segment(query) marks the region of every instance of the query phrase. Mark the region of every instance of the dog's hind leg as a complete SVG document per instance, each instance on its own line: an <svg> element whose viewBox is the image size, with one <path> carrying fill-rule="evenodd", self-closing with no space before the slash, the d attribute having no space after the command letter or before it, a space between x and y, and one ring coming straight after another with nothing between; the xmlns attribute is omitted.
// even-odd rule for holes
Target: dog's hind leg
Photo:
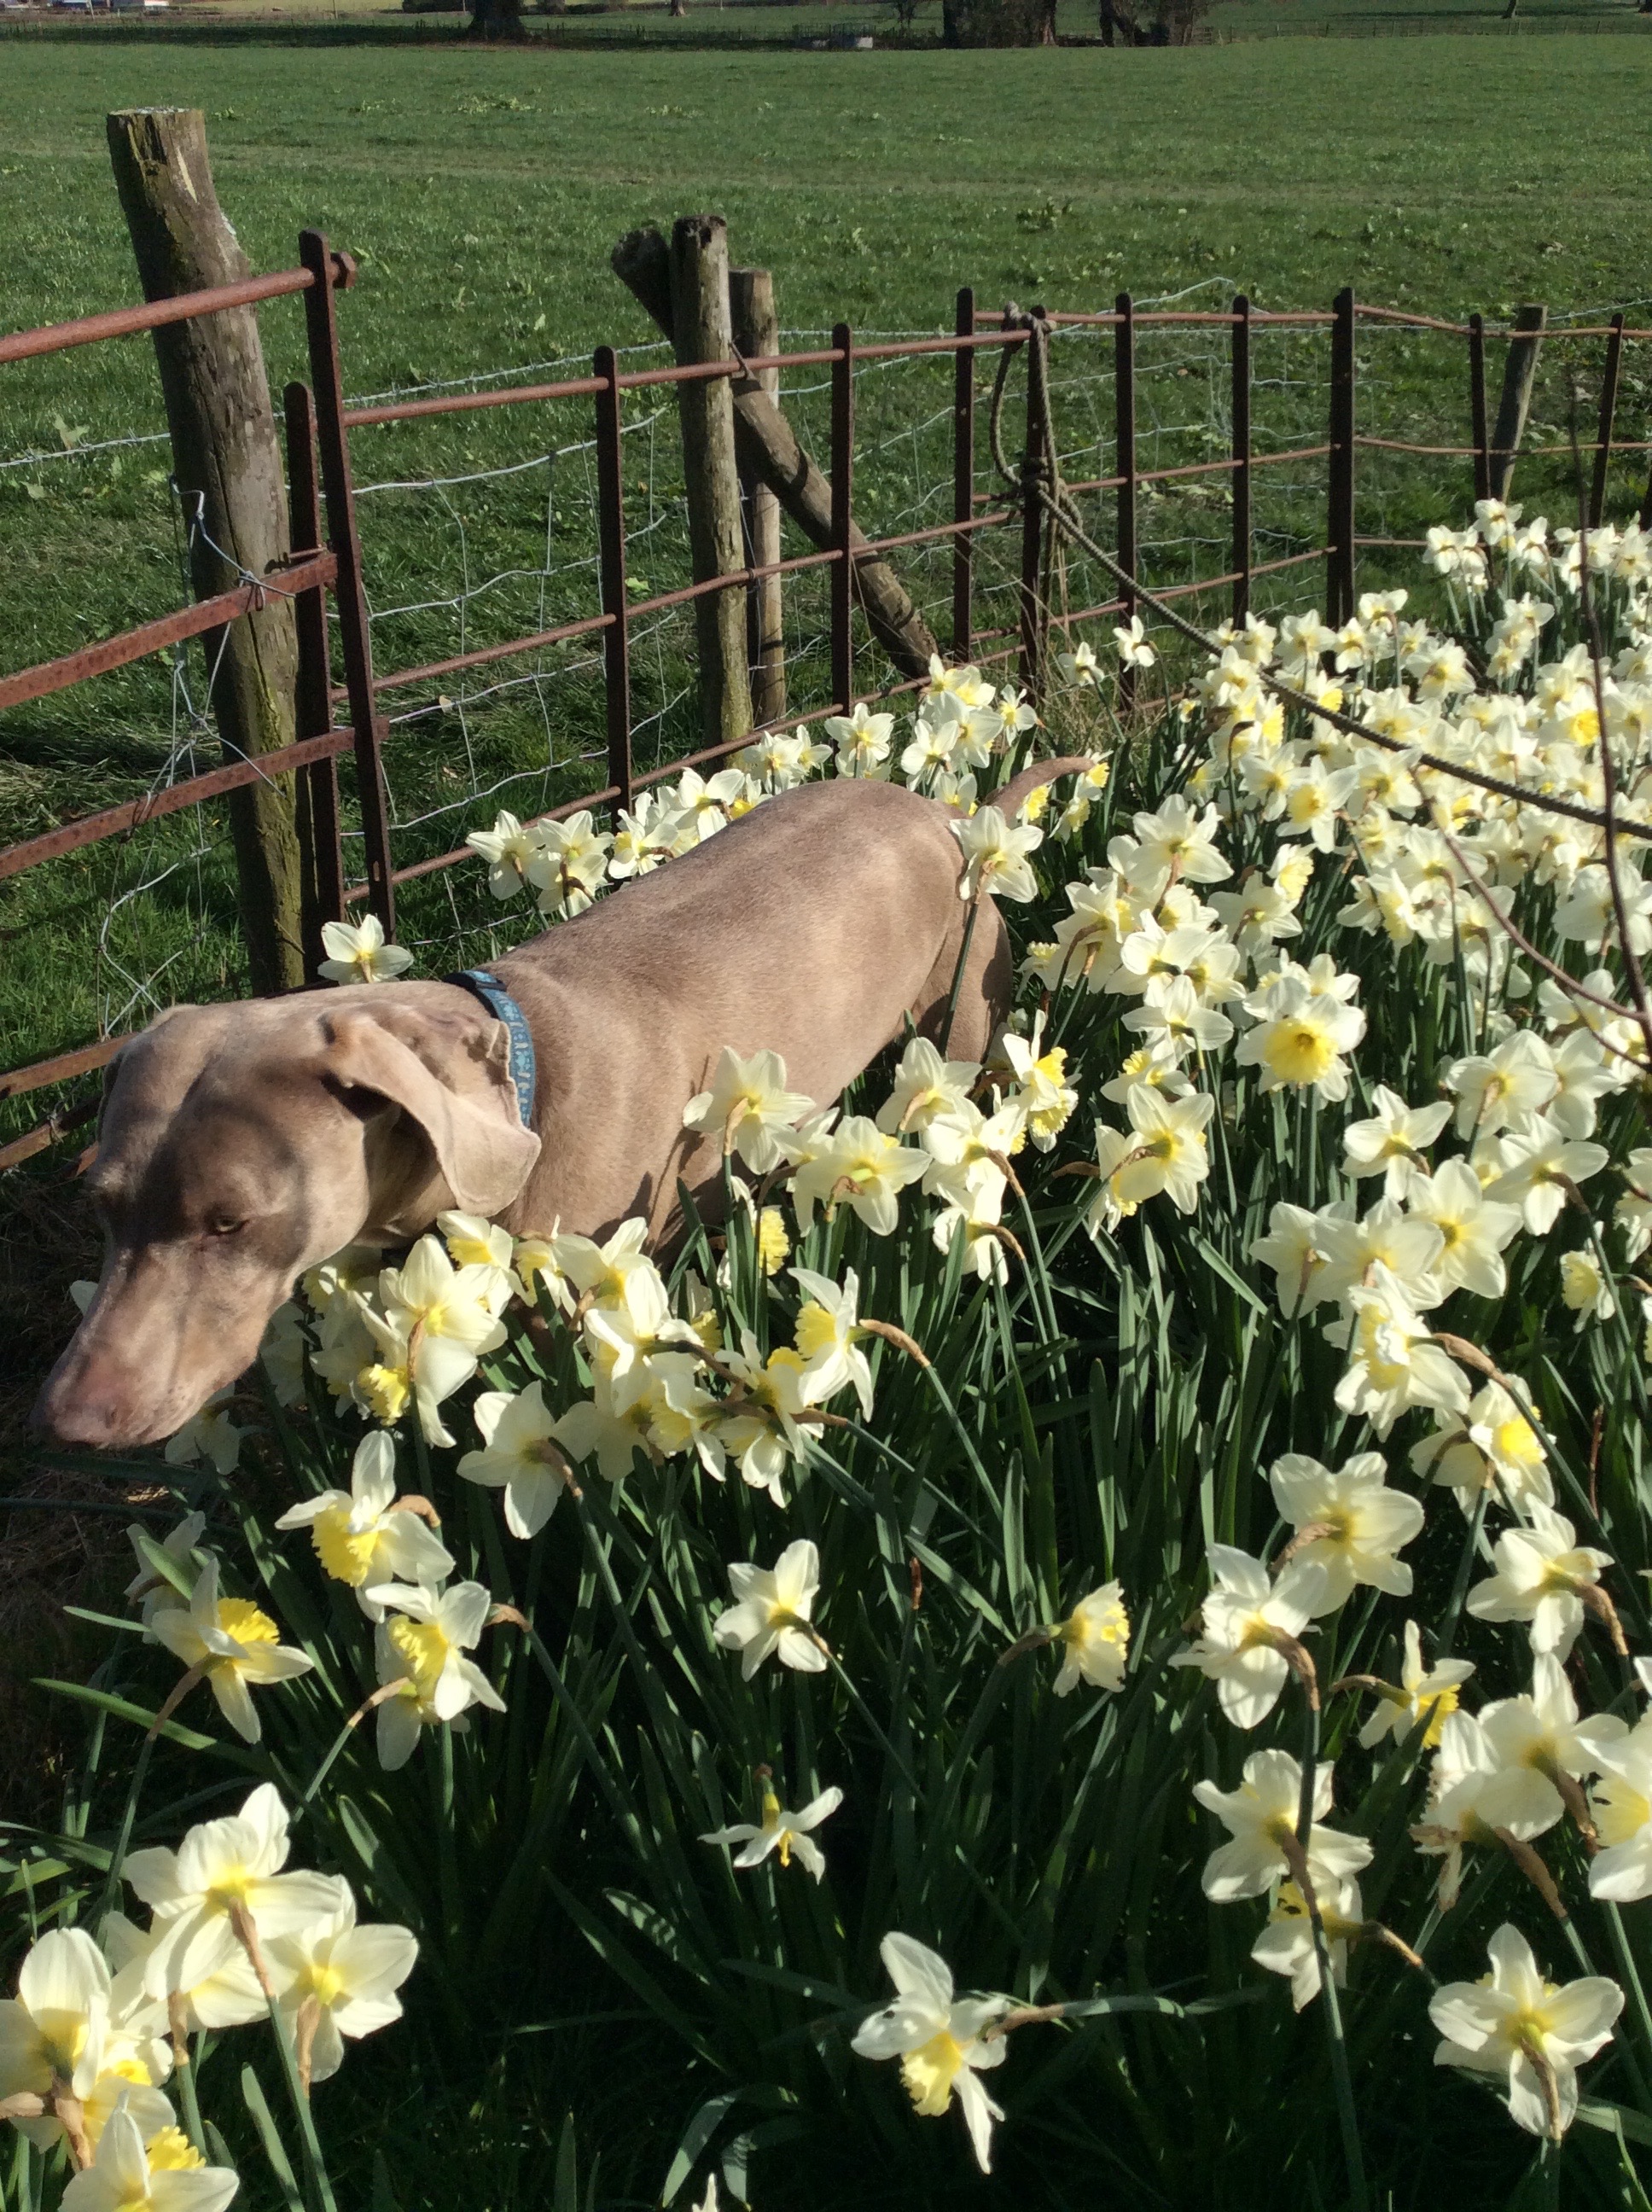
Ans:
<svg viewBox="0 0 1652 2212"><path fill-rule="evenodd" d="M978 904L948 1032L948 1009L969 921L969 908L960 904L958 921L930 974L912 1016L920 1032L951 1058L984 1060L990 1042L1008 1013L1013 993L1013 959L1007 931L994 900L984 896Z"/></svg>

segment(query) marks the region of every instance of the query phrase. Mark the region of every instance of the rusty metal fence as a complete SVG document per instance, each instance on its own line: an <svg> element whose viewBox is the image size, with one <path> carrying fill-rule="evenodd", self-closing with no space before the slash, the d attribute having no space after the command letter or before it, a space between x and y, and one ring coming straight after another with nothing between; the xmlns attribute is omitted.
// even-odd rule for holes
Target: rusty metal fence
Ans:
<svg viewBox="0 0 1652 2212"><path fill-rule="evenodd" d="M588 375L346 400L336 301L354 268L314 231L301 234L298 267L228 287L0 338L0 365L132 335L217 310L302 295L310 379L285 391L292 557L278 573L0 679L0 710L41 699L223 627L277 591L295 599L300 642L299 741L280 752L225 764L0 850L0 879L17 877L276 773L304 778L312 878L323 918L371 910L394 937L399 894L473 857L463 841L412 859L400 854L387 792L398 740L388 707L411 693L451 704L439 688L573 647L601 702L602 744L556 766L602 765L592 785L532 818L631 805L639 791L732 753L755 733L639 763L633 647L654 625L711 592L748 589L770 575L823 587L817 622L798 657L808 703L762 728L786 731L870 696L911 694L923 679L890 685L868 661L853 601L855 562L874 553L918 563L929 614L951 658L1004 672L1039 695L1049 631L1135 612L1133 593L1052 557L1037 501L1017 496L1017 470L1037 464L1045 409L1023 325L961 291L951 332L861 341L842 323L821 343L737 364L624 366L614 347L598 347ZM1328 312L1141 305L1121 295L1108 312L1050 313L1047 371L1064 489L1089 507L1121 565L1165 599L1192 598L1233 621L1301 580L1333 625L1353 614L1360 564L1409 558L1424 542L1418 532L1368 525L1445 514L1490 492L1500 460L1487 422L1487 329L1361 304L1345 289ZM590 605L563 621L379 669L357 497L432 483L357 483L355 442L367 431L562 405L590 410L574 451L592 462L595 544L568 571L594 570ZM807 374L828 406L815 447L832 483L831 543L772 563L659 591L640 584L628 555L627 434L652 421L650 398L689 381L771 369L787 380L787 404ZM924 370L948 380L948 400L925 418L950 452L950 481L932 483L923 506L937 518L850 546L859 511L857 385L871 373ZM1603 515L1613 460L1652 453L1652 437L1619 434L1625 347L1652 339L1620 313L1548 325L1546 343L1567 345L1571 416L1581 377L1589 385L1588 511ZM1361 427L1361 392L1392 383L1362 350L1387 342L1460 348L1466 443L1383 435ZM0 1102L71 1084L106 1063L124 1039L112 1033L0 1075ZM1028 350L1029 368L1016 404L1010 483L990 461L986 418L1002 359ZM1144 380L1193 375L1176 349L1195 337L1212 349L1197 364L1205 419L1171 425L1157 404L1144 411ZM79 1098L0 1149L0 1166L14 1165L89 1119L96 1102ZM1522 465L1573 460L1575 433L1522 447ZM1199 457L1142 465L1144 436L1173 452L1191 442ZM1174 528L1144 526L1147 510L1180 501ZM1312 406L1323 434L1292 438ZM1266 521L1260 513L1278 485L1291 494ZM1266 348L1295 348L1294 360L1261 363ZM340 799L340 761L354 771L348 805ZM1383 474L1409 469L1404 498Z"/></svg>

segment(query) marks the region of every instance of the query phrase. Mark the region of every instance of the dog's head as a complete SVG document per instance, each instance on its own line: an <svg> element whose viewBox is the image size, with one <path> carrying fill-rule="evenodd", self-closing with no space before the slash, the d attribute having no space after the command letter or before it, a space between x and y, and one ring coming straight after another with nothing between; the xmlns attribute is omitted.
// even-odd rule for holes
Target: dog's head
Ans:
<svg viewBox="0 0 1652 2212"><path fill-rule="evenodd" d="M520 1125L501 1025L460 989L392 983L351 994L173 1010L119 1052L110 1068L88 1190L104 1225L106 1249L95 1298L40 1392L34 1419L59 1442L131 1448L169 1436L252 1363L267 1323L301 1272L361 1237L390 1243L417 1234L446 1206L493 1216L519 1195L538 1154L538 1139Z"/></svg>

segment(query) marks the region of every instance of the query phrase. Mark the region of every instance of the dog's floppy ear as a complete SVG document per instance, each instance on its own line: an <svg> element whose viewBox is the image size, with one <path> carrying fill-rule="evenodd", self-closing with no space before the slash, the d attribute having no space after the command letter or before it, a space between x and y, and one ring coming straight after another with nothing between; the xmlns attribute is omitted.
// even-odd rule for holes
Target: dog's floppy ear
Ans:
<svg viewBox="0 0 1652 2212"><path fill-rule="evenodd" d="M402 1109L424 1131L458 1208L492 1218L519 1196L540 1152L539 1138L524 1126L502 1058L477 1048L473 1022L447 1023L400 1007L360 1006L326 1011L321 1020L326 1073L342 1086L374 1092ZM447 1068L465 1085L448 1079Z"/></svg>

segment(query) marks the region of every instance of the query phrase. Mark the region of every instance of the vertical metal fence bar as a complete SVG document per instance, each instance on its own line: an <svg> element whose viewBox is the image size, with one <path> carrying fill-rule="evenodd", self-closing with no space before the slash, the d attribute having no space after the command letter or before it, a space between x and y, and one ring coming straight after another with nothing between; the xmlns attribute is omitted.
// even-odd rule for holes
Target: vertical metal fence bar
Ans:
<svg viewBox="0 0 1652 2212"><path fill-rule="evenodd" d="M1470 380L1471 434L1474 450L1474 495L1477 501L1491 498L1491 468L1485 356L1484 316L1477 312L1468 317L1468 355Z"/></svg>
<svg viewBox="0 0 1652 2212"><path fill-rule="evenodd" d="M848 714L853 703L852 515L854 419L853 331L846 322L835 325L831 343L837 356L832 365L831 421L831 535L836 557L829 572L829 583L831 682L835 711Z"/></svg>
<svg viewBox="0 0 1652 2212"><path fill-rule="evenodd" d="M1134 319L1132 295L1122 292L1115 297L1114 355L1116 475L1121 478L1117 495L1116 550L1120 564L1132 577L1136 574L1138 561ZM1136 670L1126 665L1119 672L1118 700L1121 714L1127 713L1134 703ZM1128 627L1138 611L1134 592L1127 587L1121 591L1123 625Z"/></svg>
<svg viewBox="0 0 1652 2212"><path fill-rule="evenodd" d="M319 931L324 922L343 920L345 884L340 831L337 756L313 763L299 774L299 807L305 970L307 981L316 982L324 951ZM314 404L308 386L295 380L284 391L290 542L296 558L322 549L322 524L319 486L316 470ZM324 734L331 727L331 676L325 592L319 586L299 595L295 608L298 653L295 733L299 741Z"/></svg>
<svg viewBox="0 0 1652 2212"><path fill-rule="evenodd" d="M975 366L974 348L961 344L955 356L954 393L954 522L969 524L974 518ZM956 662L968 661L972 642L974 532L960 528L953 548L951 649ZM975 303L973 288L963 288L957 293L955 331L961 339L972 337L975 328Z"/></svg>
<svg viewBox="0 0 1652 2212"><path fill-rule="evenodd" d="M1019 620L1020 635L1019 675L1036 703L1042 696L1046 611L1040 603L1045 517L1037 489L1049 482L1045 432L1048 413L1043 354L1030 331L1026 339L1026 394L1022 471L1022 536ZM1042 316L1042 307L1031 309L1032 317Z"/></svg>
<svg viewBox="0 0 1652 2212"><path fill-rule="evenodd" d="M1621 365L1625 316L1621 311L1613 315L1605 361L1600 404L1596 446L1588 508L1589 526L1598 528L1603 520Z"/></svg>
<svg viewBox="0 0 1652 2212"><path fill-rule="evenodd" d="M617 790L613 813L631 808L633 774L629 623L623 488L623 404L615 349L604 344L595 349L592 374L604 382L595 400L598 506L599 578L601 611L613 618L603 635L609 783Z"/></svg>
<svg viewBox="0 0 1652 2212"><path fill-rule="evenodd" d="M1355 603L1355 428L1356 424L1355 300L1351 288L1345 288L1335 297L1331 338L1330 451L1327 465L1327 621L1338 627L1352 617Z"/></svg>
<svg viewBox="0 0 1652 2212"><path fill-rule="evenodd" d="M334 266L325 235L307 229L300 234L300 260L316 277L304 298L322 483L329 534L338 567L335 593L348 703L352 720L368 902L390 940L395 935L395 897L381 754L384 726L376 711L373 684L370 631L343 412L344 405L333 288Z"/></svg>
<svg viewBox="0 0 1652 2212"><path fill-rule="evenodd" d="M1242 623L1249 611L1253 544L1251 510L1252 469L1251 418L1250 301L1242 294L1234 299L1231 337L1231 457L1236 464L1232 472L1232 542L1230 566L1235 573L1231 618L1236 626Z"/></svg>

